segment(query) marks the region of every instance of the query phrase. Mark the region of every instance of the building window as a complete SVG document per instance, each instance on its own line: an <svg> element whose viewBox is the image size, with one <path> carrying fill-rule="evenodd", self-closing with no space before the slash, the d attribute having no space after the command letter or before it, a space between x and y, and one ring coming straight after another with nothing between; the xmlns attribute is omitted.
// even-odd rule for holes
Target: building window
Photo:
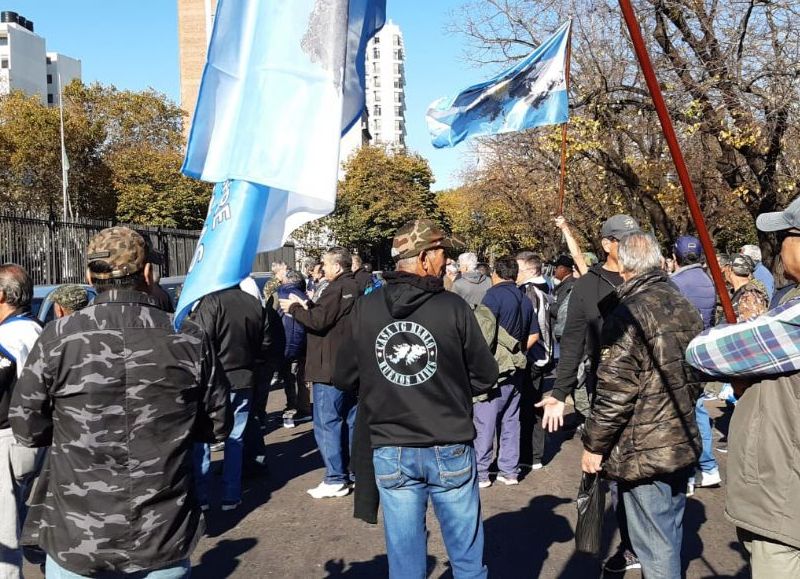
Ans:
<svg viewBox="0 0 800 579"><path fill-rule="evenodd" d="M373 39L375 45L380 44L380 38L379 36L375 36Z"/></svg>
<svg viewBox="0 0 800 579"><path fill-rule="evenodd" d="M378 91L374 91L374 102L381 102L381 93Z"/></svg>
<svg viewBox="0 0 800 579"><path fill-rule="evenodd" d="M375 46L373 49L373 58L378 59L380 58L380 50L378 46Z"/></svg>
<svg viewBox="0 0 800 579"><path fill-rule="evenodd" d="M1 60L0 61L0 68L5 69L9 68L9 62L7 59L3 59Z"/></svg>
<svg viewBox="0 0 800 579"><path fill-rule="evenodd" d="M4 35L3 35L1 36L0 37L0 46L7 46L8 44L8 36Z"/></svg>
<svg viewBox="0 0 800 579"><path fill-rule="evenodd" d="M398 120L399 121L395 121L395 130L398 132L402 132L403 130L403 122Z"/></svg>
<svg viewBox="0 0 800 579"><path fill-rule="evenodd" d="M394 63L393 68L395 76L396 75L401 75L402 73L402 65L398 63Z"/></svg>
<svg viewBox="0 0 800 579"><path fill-rule="evenodd" d="M395 92L395 97L394 100L396 101L394 102L399 104L403 102L402 95L402 93L400 92Z"/></svg>
<svg viewBox="0 0 800 579"><path fill-rule="evenodd" d="M47 56L49 57L46 57L46 64L51 64L52 62L51 57Z"/></svg>
<svg viewBox="0 0 800 579"><path fill-rule="evenodd" d="M403 54L401 49L395 49L394 52L394 59L397 60L402 60L403 58Z"/></svg>
<svg viewBox="0 0 800 579"><path fill-rule="evenodd" d="M403 110L401 106L395 106L395 116L398 117L402 117L402 110Z"/></svg>
<svg viewBox="0 0 800 579"><path fill-rule="evenodd" d="M380 68L379 63L375 62L373 64L373 71L374 73L378 73L380 72Z"/></svg>
<svg viewBox="0 0 800 579"><path fill-rule="evenodd" d="M51 84L53 83L53 79L52 74L47 74L47 84Z"/></svg>
<svg viewBox="0 0 800 579"><path fill-rule="evenodd" d="M382 114L382 112L381 105L374 105L373 112L374 115L377 116L381 116Z"/></svg>
<svg viewBox="0 0 800 579"><path fill-rule="evenodd" d="M54 96L52 93L48 93L47 98L48 105L49 104L53 104L54 102Z"/></svg>
<svg viewBox="0 0 800 579"><path fill-rule="evenodd" d="M401 79L395 79L394 82L394 88L397 89L401 89L403 88L403 84Z"/></svg>
<svg viewBox="0 0 800 579"><path fill-rule="evenodd" d="M373 77L373 86L377 88L381 87L381 83L380 76L377 76L377 75Z"/></svg>
<svg viewBox="0 0 800 579"><path fill-rule="evenodd" d="M376 133L381 131L381 120L379 119L375 119L374 122L374 129Z"/></svg>
<svg viewBox="0 0 800 579"><path fill-rule="evenodd" d="M393 42L394 46L401 46L401 39L399 35L394 35L393 38Z"/></svg>

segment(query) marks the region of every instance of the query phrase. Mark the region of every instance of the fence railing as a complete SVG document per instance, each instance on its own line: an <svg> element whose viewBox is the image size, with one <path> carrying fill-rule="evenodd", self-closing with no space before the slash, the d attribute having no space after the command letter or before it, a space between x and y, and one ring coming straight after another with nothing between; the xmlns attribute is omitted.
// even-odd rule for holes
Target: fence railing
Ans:
<svg viewBox="0 0 800 579"><path fill-rule="evenodd" d="M138 231L147 238L151 246L164 255L164 264L155 267L161 277L184 275L191 262L200 232L191 230L114 223L109 220L76 219L69 221L60 221L53 217L0 212L0 263L14 262L26 268L35 284L80 283L84 281L86 264L86 247L91 237L104 228L114 225L126 225ZM258 254L253 266L253 271L268 271L272 262L281 260L293 265L295 257L295 247L288 245L275 251Z"/></svg>

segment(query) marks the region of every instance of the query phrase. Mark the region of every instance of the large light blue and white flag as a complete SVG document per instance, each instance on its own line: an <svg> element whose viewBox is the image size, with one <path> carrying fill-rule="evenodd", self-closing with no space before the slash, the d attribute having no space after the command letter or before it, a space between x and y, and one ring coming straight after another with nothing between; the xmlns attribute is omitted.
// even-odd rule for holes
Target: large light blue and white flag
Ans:
<svg viewBox="0 0 800 579"><path fill-rule="evenodd" d="M295 228L331 212L335 205L340 137L361 118L365 103L364 60L367 42L385 23L386 0L220 0L182 170L189 177L217 183L198 245L177 308L174 325L178 328L194 303L204 295L236 285L249 274L256 253L280 247Z"/></svg>
<svg viewBox="0 0 800 579"><path fill-rule="evenodd" d="M532 53L514 66L488 81L469 87L454 97L440 99L431 104L427 112L426 118L433 145L437 148L451 147L472 136L513 132L539 126L565 123L568 119L568 92L566 70L571 21L564 24Z"/></svg>

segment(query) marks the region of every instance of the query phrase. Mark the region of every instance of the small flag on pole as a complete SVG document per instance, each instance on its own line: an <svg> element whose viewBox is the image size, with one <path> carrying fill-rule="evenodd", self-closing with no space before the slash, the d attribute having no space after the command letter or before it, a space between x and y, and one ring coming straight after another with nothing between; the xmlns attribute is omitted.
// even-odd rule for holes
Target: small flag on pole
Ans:
<svg viewBox="0 0 800 579"><path fill-rule="evenodd" d="M194 303L204 295L236 285L249 274L256 253L280 247L294 229L334 210L337 183L340 136L360 119L364 106L364 59L367 42L384 24L386 0L294 0L285 3L268 0L219 0L218 7L182 172L191 177L217 183L194 257L176 311L175 324L178 328Z"/></svg>
<svg viewBox="0 0 800 579"><path fill-rule="evenodd" d="M452 147L469 137L519 131L537 126L561 124L568 121L568 97L566 67L571 21L564 24L525 59L488 81L469 87L454 97L440 99L431 104L427 112L426 118L433 145L437 148Z"/></svg>

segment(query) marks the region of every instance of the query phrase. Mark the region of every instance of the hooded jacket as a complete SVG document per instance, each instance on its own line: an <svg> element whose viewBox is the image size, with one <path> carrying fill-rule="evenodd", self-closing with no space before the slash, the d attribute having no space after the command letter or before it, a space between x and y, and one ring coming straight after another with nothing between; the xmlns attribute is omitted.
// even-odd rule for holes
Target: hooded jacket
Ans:
<svg viewBox="0 0 800 579"><path fill-rule="evenodd" d="M616 304L617 299L615 288L623 283L619 273L606 270L598 263L574 283L574 288L570 296L566 322L560 342L560 357L555 384L552 393L555 398L563 402L578 384L578 369L586 357L592 361L592 368L596 368L600 347L600 333L602 329L604 315L611 311Z"/></svg>
<svg viewBox="0 0 800 579"><path fill-rule="evenodd" d="M347 339L351 347L340 349L334 373L334 384L342 390L359 391L360 406L367 413L372 447L394 446L425 447L457 443L471 443L475 435L472 417L472 396L489 390L498 378L498 366L484 338L472 311L465 301L451 292L445 292L441 279L398 272L385 273L386 286L357 301L349 320L351 330Z"/></svg>
<svg viewBox="0 0 800 579"><path fill-rule="evenodd" d="M591 415L587 419L583 440L585 450L605 456L603 472L612 479L634 482L672 473L695 464L700 455L701 443L695 415L695 404L701 391L699 376L684 359L684 353L690 341L702 331L702 321L696 309L670 282L665 272L653 271L636 277L621 285L618 291L620 302L606 320L602 332L600 363L597 373L597 393Z"/></svg>
<svg viewBox="0 0 800 579"><path fill-rule="evenodd" d="M362 293L351 271L346 271L328 284L316 302L308 300L306 310L299 303L290 307L289 314L306 327L307 346L305 372L307 381L324 384L332 384L333 368L337 352L346 339L344 319L349 315L357 298Z"/></svg>
<svg viewBox="0 0 800 579"><path fill-rule="evenodd" d="M482 303L482 301L488 289L492 287L492 282L490 278L477 271L463 273L453 284L452 291L456 294L460 296L473 308Z"/></svg>

